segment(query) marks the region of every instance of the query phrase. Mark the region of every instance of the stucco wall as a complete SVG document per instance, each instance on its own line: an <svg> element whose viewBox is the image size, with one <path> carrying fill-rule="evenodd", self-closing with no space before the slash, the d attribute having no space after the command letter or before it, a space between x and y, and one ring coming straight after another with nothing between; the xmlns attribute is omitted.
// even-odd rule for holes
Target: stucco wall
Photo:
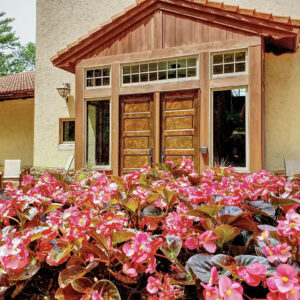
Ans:
<svg viewBox="0 0 300 300"><path fill-rule="evenodd" d="M119 12L124 8L134 3L134 0L37 0L37 40L35 95L36 99L35 110L35 120L34 133L35 137L34 150L34 166L39 167L64 167L67 161L69 156L73 154L75 150L68 150L62 151L58 149L59 135L59 118L75 117L74 97L75 91L74 75L62 70L54 68L49 59L59 51L89 31ZM71 83L71 98L68 104L59 96L56 88L66 82Z"/></svg>
<svg viewBox="0 0 300 300"><path fill-rule="evenodd" d="M281 56L276 56L272 54L267 54L265 65L266 76L265 80L266 84L265 99L265 158L266 156L265 166L267 170L284 170L284 158L300 158L300 96L299 92L300 74L300 52L299 48L296 54L285 54ZM293 18L300 19L300 0L225 0L225 3L247 8L254 8L258 11L273 13L274 15L289 16Z"/></svg>
<svg viewBox="0 0 300 300"><path fill-rule="evenodd" d="M68 104L58 95L56 88L64 82L71 82L71 95L74 96L74 75L53 67L49 59L67 45L108 19L125 7L134 4L136 0L37 0L37 57L35 123L35 140L34 165L45 167L63 167L72 151L58 151L58 144L59 125L58 118L74 117L74 97ZM300 53L295 54L288 54L278 57L267 53L266 60L266 114L265 118L266 144L266 160L265 165L268 170L279 170L284 168L283 161L284 157L300 157L300 120L299 116L300 110L300 102L298 94L300 78ZM300 0L224 0L226 4L231 4L279 15L285 15L300 19Z"/></svg>
<svg viewBox="0 0 300 300"><path fill-rule="evenodd" d="M28 99L24 100L12 100L0 102L0 166L3 166L5 159L22 159L22 167L30 167L33 163L33 130L34 108L34 99Z"/></svg>

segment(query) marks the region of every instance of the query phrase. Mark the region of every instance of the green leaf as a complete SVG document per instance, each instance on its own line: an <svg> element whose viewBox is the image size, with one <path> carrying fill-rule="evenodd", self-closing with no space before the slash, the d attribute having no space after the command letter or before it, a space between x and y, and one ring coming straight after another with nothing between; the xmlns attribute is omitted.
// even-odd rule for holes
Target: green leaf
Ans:
<svg viewBox="0 0 300 300"><path fill-rule="evenodd" d="M272 193L271 196L271 203L276 206L285 206L289 205L300 204L300 199L289 198L285 198L277 197L276 195Z"/></svg>
<svg viewBox="0 0 300 300"><path fill-rule="evenodd" d="M187 215L199 217L205 217L209 216L213 217L217 215L222 209L225 206L221 205L206 205L198 207L196 209L190 210L185 214Z"/></svg>
<svg viewBox="0 0 300 300"><path fill-rule="evenodd" d="M128 231L123 230L125 231L116 231L112 233L112 241L113 245L121 243L131 239L131 238L135 236L136 235L132 232Z"/></svg>
<svg viewBox="0 0 300 300"><path fill-rule="evenodd" d="M95 283L92 288L94 289L92 290L96 290L101 294L104 299L105 300L121 300L121 297L116 286L110 281L105 279L104 279Z"/></svg>
<svg viewBox="0 0 300 300"><path fill-rule="evenodd" d="M264 257L252 255L239 255L241 256L236 256L235 259L239 267L240 266L244 266L246 267L251 265L255 262L258 262L263 264L266 266L268 274L269 275L276 271L276 268L271 266L266 258Z"/></svg>
<svg viewBox="0 0 300 300"><path fill-rule="evenodd" d="M251 201L247 202L246 209L256 214L258 214L268 216L273 218L274 217L276 212L274 207L270 204L266 202L263 200L259 200L255 201Z"/></svg>
<svg viewBox="0 0 300 300"><path fill-rule="evenodd" d="M232 240L237 236L240 234L240 230L238 228L230 226L231 225L226 224L225 225L217 226L214 231L216 236L220 236L220 238L216 240L217 243L219 247L222 247L224 243L228 243L227 242Z"/></svg>
<svg viewBox="0 0 300 300"><path fill-rule="evenodd" d="M159 197L160 197L162 196L158 193L154 193L150 194L147 200L148 203L152 203L156 201Z"/></svg>
<svg viewBox="0 0 300 300"><path fill-rule="evenodd" d="M74 280L78 278L83 277L88 271L84 267L76 265L71 265L73 266L68 267L61 272L60 272L58 280L59 286L62 288L64 288L70 283Z"/></svg>
<svg viewBox="0 0 300 300"><path fill-rule="evenodd" d="M69 256L71 251L72 251L73 245L71 244L64 244L60 243L56 245L51 249L52 257L52 259L58 264L63 261L65 261L66 257Z"/></svg>
<svg viewBox="0 0 300 300"><path fill-rule="evenodd" d="M31 229L31 233L33 234L30 238L31 241L34 241L38 239L43 237L44 235L41 233L49 228L50 227L44 226L39 226L35 227Z"/></svg>
<svg viewBox="0 0 300 300"><path fill-rule="evenodd" d="M85 277L80 277L82 278L78 278L72 281L71 284L74 290L81 293L85 293L87 289L91 288L92 287L94 283L89 279Z"/></svg>
<svg viewBox="0 0 300 300"><path fill-rule="evenodd" d="M50 212L58 209L62 207L63 205L59 203L52 203L50 204L49 204L43 214L46 214Z"/></svg>
<svg viewBox="0 0 300 300"><path fill-rule="evenodd" d="M131 199L124 205L132 211L135 212L137 209L139 205L139 200L138 198L135 198Z"/></svg>
<svg viewBox="0 0 300 300"><path fill-rule="evenodd" d="M40 268L40 264L38 260L34 258L33 258L27 266L19 273L10 273L9 276L9 280L21 281L26 280L31 278L38 272Z"/></svg>
<svg viewBox="0 0 300 300"><path fill-rule="evenodd" d="M163 243L160 248L161 250L164 254L170 261L174 262L178 256L181 250L182 246L182 242L180 238L176 236L165 236L166 240Z"/></svg>
<svg viewBox="0 0 300 300"><path fill-rule="evenodd" d="M205 283L209 282L211 276L210 271L211 269L214 265L212 261L213 255L200 254L196 254L188 259L186 266L187 273L189 273L189 267L199 280Z"/></svg>
<svg viewBox="0 0 300 300"><path fill-rule="evenodd" d="M163 191L165 198L168 204L169 203L172 201L172 199L175 194L175 192L173 191L171 191L166 188L164 188Z"/></svg>

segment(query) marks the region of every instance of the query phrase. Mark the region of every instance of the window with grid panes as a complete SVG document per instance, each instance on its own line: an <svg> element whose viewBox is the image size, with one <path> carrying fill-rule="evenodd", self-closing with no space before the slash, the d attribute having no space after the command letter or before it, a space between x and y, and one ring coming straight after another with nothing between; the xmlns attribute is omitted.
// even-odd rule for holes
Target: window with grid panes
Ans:
<svg viewBox="0 0 300 300"><path fill-rule="evenodd" d="M98 68L96 69L92 69L86 70L86 86L87 88L91 87L95 87L110 86L110 68Z"/></svg>
<svg viewBox="0 0 300 300"><path fill-rule="evenodd" d="M141 64L126 65L122 66L122 84L124 85L154 82L168 80L183 80L192 78L197 77L197 57L189 57L187 58L182 58L160 61L139 63Z"/></svg>
<svg viewBox="0 0 300 300"><path fill-rule="evenodd" d="M226 75L230 74L234 74L245 73L247 69L247 53L244 49L243 51L239 51L222 53L216 53L212 55L212 76Z"/></svg>

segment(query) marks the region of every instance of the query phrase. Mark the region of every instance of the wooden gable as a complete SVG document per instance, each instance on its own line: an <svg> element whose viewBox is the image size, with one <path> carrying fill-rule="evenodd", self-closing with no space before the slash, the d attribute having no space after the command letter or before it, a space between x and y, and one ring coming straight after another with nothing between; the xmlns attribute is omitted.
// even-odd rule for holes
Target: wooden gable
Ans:
<svg viewBox="0 0 300 300"><path fill-rule="evenodd" d="M123 13L115 17L108 23L100 26L75 42L52 58L52 63L56 66L71 72L75 72L75 66L80 60L96 56L107 56L145 51L151 51L157 49L199 44L207 42L222 41L241 38L247 36L257 36L264 38L269 51L280 53L291 51L295 51L298 45L299 24L295 21L275 18L271 15L265 15L254 12L242 11L231 6L214 5L210 2L201 2L189 0L143 0Z"/></svg>

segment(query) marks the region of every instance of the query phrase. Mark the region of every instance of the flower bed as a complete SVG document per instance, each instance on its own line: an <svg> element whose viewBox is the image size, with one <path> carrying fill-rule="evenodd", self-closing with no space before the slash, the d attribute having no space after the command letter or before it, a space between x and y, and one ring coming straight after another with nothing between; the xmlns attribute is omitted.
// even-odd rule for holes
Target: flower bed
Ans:
<svg viewBox="0 0 300 300"><path fill-rule="evenodd" d="M185 159L179 167L170 162L152 169L148 167L121 177L108 178L103 174L95 172L78 174L76 182L62 182L45 173L37 182L29 175L25 176L22 185L19 189L9 184L6 189L6 199L0 199L1 232L0 251L0 294L5 299L90 299L94 300L109 299L201 299L212 300L219 299L232 300L262 298L296 300L300 298L299 272L300 224L300 185L286 182L284 177L275 177L265 171L246 175L237 174L232 168L217 168L209 170L200 175L194 173L192 161Z"/></svg>

